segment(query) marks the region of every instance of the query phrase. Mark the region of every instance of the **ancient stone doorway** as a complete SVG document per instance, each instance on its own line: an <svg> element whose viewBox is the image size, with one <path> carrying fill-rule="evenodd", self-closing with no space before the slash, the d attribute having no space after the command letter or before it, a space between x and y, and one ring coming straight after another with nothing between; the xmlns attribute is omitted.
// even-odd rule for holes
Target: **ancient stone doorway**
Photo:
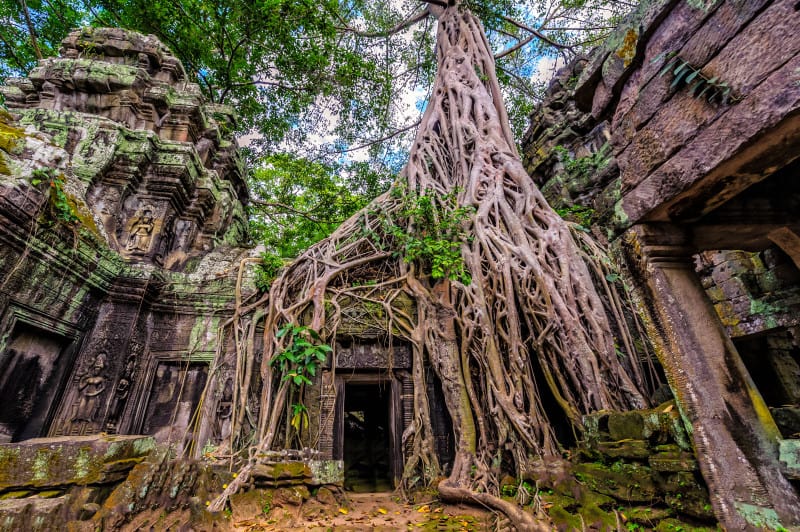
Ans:
<svg viewBox="0 0 800 532"><path fill-rule="evenodd" d="M59 399L65 387L65 379L72 364L73 346L73 339L18 321L12 331L7 349L0 356L0 442L8 442L19 441L46 435Z"/></svg>
<svg viewBox="0 0 800 532"><path fill-rule="evenodd" d="M762 395L783 437L787 439L800 439L800 349L795 344L794 334L789 330L781 328L763 334L750 336L733 340L757 388Z"/></svg>
<svg viewBox="0 0 800 532"><path fill-rule="evenodd" d="M399 443L401 418L398 406L399 390L395 380L372 375L350 375L337 386L337 407L335 429L335 458L344 460L345 489L360 492L376 492L393 490L402 470L402 455Z"/></svg>
<svg viewBox="0 0 800 532"><path fill-rule="evenodd" d="M172 360L159 360L155 366L150 382L148 397L142 421L142 433L153 435L157 441L164 443L173 443L180 450L192 440L194 415L205 387L208 376L208 363Z"/></svg>

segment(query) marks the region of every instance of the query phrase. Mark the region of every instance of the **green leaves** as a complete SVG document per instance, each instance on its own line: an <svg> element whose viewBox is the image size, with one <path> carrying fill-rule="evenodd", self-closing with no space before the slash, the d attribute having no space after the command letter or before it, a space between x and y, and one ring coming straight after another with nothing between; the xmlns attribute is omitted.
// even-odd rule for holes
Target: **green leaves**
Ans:
<svg viewBox="0 0 800 532"><path fill-rule="evenodd" d="M251 233L255 240L263 242L271 255L284 258L294 257L316 242L327 236L342 222L387 188L391 178L389 174L364 163L334 166L322 164L286 154L277 154L262 158L249 178L251 193L253 200L250 207Z"/></svg>
<svg viewBox="0 0 800 532"><path fill-rule="evenodd" d="M474 211L472 206L459 207L457 203L457 191L443 196L431 192L418 194L397 186L392 194L403 199L403 205L398 223L385 219L384 228L397 245L391 247L403 250L397 254L401 254L405 262L419 261L428 272L433 279L443 279L458 280L465 284L471 284L471 277L464 264L461 254L461 245L471 238L466 226Z"/></svg>
<svg viewBox="0 0 800 532"><path fill-rule="evenodd" d="M732 89L727 82L721 82L719 76L708 78L697 68L678 56L673 56L659 72L659 76L663 76L670 72L675 76L669 86L670 90L684 86L689 87L690 96L698 99L706 98L709 103L719 103L723 105L741 100L738 96L734 95ZM661 56L653 60L659 60Z"/></svg>
<svg viewBox="0 0 800 532"><path fill-rule="evenodd" d="M56 54L63 38L73 29L86 24L88 12L83 2L79 0L28 0L24 3L17 0L10 0L5 2L0 2L0 18L3 22L0 26L0 82L6 77L24 75L35 66L37 59L36 47L44 58ZM25 11L27 7L27 18Z"/></svg>
<svg viewBox="0 0 800 532"><path fill-rule="evenodd" d="M284 263L283 259L273 253L264 252L261 256L262 261L256 265L255 274L255 286L262 292L268 291L272 283L276 278Z"/></svg>
<svg viewBox="0 0 800 532"><path fill-rule="evenodd" d="M332 352L332 348L328 344L321 343L321 339L317 331L305 326L287 324L275 334L278 339L288 337L288 346L271 360L271 365L277 365L283 374L281 382L290 381L296 386L309 385L313 383L310 377L315 377L320 366L325 363L328 353Z"/></svg>

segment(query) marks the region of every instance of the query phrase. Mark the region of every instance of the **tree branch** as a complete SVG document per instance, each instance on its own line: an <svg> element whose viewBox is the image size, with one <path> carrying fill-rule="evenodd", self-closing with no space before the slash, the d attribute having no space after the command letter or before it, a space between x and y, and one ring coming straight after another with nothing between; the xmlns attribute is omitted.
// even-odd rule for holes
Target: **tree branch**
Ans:
<svg viewBox="0 0 800 532"><path fill-rule="evenodd" d="M366 148L389 139L393 137L416 127L421 123L421 119L413 123L400 129L394 131L380 138L372 140L364 144L355 147L351 147L343 150L326 151L326 155L337 153L345 153L355 151Z"/></svg>
<svg viewBox="0 0 800 532"><path fill-rule="evenodd" d="M506 16L502 16L502 19L521 29L530 33L534 36L550 45L560 49L572 49L571 46L555 42L538 30ZM502 52L500 56L506 55L506 52ZM528 42L530 42L529 38Z"/></svg>
<svg viewBox="0 0 800 532"><path fill-rule="evenodd" d="M35 55L38 60L43 59L43 56L38 44L35 27L34 27L31 19L29 10L25 0L19 0L19 3L22 9L28 31L33 49Z"/></svg>
<svg viewBox="0 0 800 532"><path fill-rule="evenodd" d="M17 47L10 43L3 37L2 33L0 33L0 39L5 47L10 57L16 63L18 70L25 70L26 64L15 52L16 48Z"/></svg>
<svg viewBox="0 0 800 532"><path fill-rule="evenodd" d="M349 26L340 29L358 36L370 38L381 37L387 37L398 33L406 29L412 25L426 18L431 14L429 9L426 7L413 15L402 21L392 28L379 32L363 32Z"/></svg>
<svg viewBox="0 0 800 532"><path fill-rule="evenodd" d="M495 60L498 60L506 56L511 54L529 43L536 38L536 35L532 34L526 38L518 42L514 45L508 48L502 52L494 56Z"/></svg>
<svg viewBox="0 0 800 532"><path fill-rule="evenodd" d="M286 204L278 202L268 202L251 198L251 202L261 207L270 208L281 209L289 213L297 215L314 223L322 223L339 224L345 221L341 219L331 220L316 218L307 211L303 211Z"/></svg>

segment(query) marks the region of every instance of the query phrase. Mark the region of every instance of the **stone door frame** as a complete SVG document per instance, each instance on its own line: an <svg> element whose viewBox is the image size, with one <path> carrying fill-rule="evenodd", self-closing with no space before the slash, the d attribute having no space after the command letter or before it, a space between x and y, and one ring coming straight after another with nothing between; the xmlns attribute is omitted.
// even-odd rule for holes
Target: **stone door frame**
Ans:
<svg viewBox="0 0 800 532"><path fill-rule="evenodd" d="M402 476L404 461L404 455L402 447L403 417L404 412L402 401L402 382L393 371L376 373L367 371L349 371L343 374L337 373L335 377L335 397L333 431L333 458L342 461L344 453L344 420L345 388L346 384L354 384L375 385L388 384L390 393L388 419L389 423L390 443L389 455L390 461L390 473L396 488Z"/></svg>
<svg viewBox="0 0 800 532"><path fill-rule="evenodd" d="M75 364L86 332L69 322L50 316L17 301L11 300L1 322L5 323L4 332L3 352L0 352L0 366L5 366L7 354L5 342L10 341L13 333L19 325L27 326L60 336L68 341L58 357L63 360L64 368L58 386L49 406L40 431L41 437L54 435L59 421L57 413L62 412L66 405L62 405L75 370Z"/></svg>
<svg viewBox="0 0 800 532"><path fill-rule="evenodd" d="M151 392L159 364L166 363L173 363L190 365L199 363L208 365L209 371L207 379L212 379L211 370L214 353L203 353L187 354L179 352L170 351L166 352L150 352L146 358L145 368L141 378L135 383L134 396L134 405L129 415L124 417L128 420L124 428L128 434L140 434L143 428Z"/></svg>

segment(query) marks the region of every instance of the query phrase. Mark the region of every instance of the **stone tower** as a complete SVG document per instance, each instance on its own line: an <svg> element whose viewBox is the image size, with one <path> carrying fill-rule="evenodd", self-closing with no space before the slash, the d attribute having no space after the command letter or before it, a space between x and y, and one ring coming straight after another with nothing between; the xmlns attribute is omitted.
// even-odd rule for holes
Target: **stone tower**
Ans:
<svg viewBox="0 0 800 532"><path fill-rule="evenodd" d="M208 370L220 345L216 329L232 312L239 261L250 254L245 209L249 198L233 132L236 120L232 108L206 103L197 85L188 81L181 62L154 37L118 29L85 29L73 31L64 41L59 57L42 60L28 78L12 79L1 89L9 112L0 118L0 303L0 398L11 406L0 413L0 441L13 441L46 436L78 436L98 433L145 434L183 446L195 440L201 446L224 437L226 372ZM208 418L192 418L206 385L221 390L207 404Z"/></svg>

